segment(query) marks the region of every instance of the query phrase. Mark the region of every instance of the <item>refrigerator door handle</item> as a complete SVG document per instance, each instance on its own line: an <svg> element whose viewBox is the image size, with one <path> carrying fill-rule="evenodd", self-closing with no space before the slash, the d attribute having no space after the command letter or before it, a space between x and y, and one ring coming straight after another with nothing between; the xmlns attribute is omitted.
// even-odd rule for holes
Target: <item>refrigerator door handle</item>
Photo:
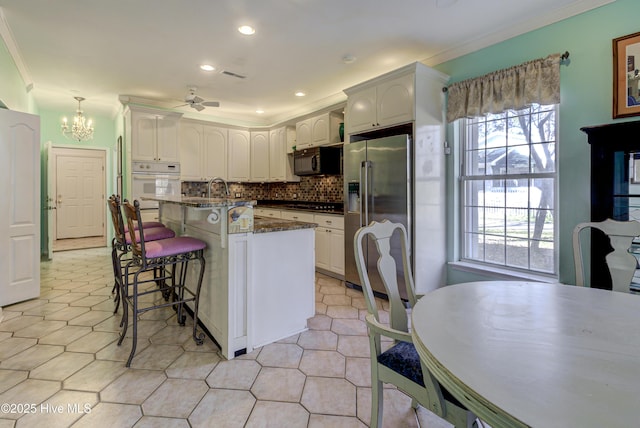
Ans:
<svg viewBox="0 0 640 428"><path fill-rule="evenodd" d="M360 165L359 174L358 199L359 197L359 227L360 227L364 226L363 221L363 194L367 194L363 191L363 176L362 172L365 165L366 161L362 161Z"/></svg>
<svg viewBox="0 0 640 428"><path fill-rule="evenodd" d="M361 180L361 189L364 187L364 189L361 193L361 202L364 198L364 223L361 218L361 226L366 226L369 222L369 173L370 161L363 161L361 165L361 172L364 168L364 181ZM362 183L364 183L364 186L362 186Z"/></svg>

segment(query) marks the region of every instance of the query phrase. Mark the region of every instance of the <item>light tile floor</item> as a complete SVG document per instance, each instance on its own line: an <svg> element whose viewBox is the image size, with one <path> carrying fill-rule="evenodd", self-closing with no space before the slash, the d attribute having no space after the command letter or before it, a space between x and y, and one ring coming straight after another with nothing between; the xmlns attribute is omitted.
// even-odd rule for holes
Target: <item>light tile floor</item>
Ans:
<svg viewBox="0 0 640 428"><path fill-rule="evenodd" d="M366 310L362 293L345 287L341 281L319 274L316 278L316 316L309 321L309 330L230 361L221 358L214 343L208 337L203 346L196 346L191 338L190 317L185 328L177 325L174 312L169 308L151 311L141 317L137 352L130 369L123 366L131 347L130 338L117 347L120 315L113 316L112 274L108 247L56 253L53 261L41 263L41 298L4 307L0 331L0 427L196 427L362 427L368 425L370 414L370 374L368 341L363 320ZM384 393L384 427L445 427L450 425L424 409L412 410L410 397L389 386Z"/></svg>
<svg viewBox="0 0 640 428"><path fill-rule="evenodd" d="M105 236L97 236L93 237L77 238L59 239L53 241L53 252L63 251L83 249L91 248L104 247L106 242Z"/></svg>

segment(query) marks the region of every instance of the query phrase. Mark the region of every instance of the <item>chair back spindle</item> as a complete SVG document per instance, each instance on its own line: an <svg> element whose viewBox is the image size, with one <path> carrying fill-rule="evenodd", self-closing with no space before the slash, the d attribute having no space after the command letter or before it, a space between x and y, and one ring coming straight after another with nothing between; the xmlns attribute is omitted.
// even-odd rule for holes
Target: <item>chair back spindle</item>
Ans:
<svg viewBox="0 0 640 428"><path fill-rule="evenodd" d="M127 219L128 231L131 241L130 245L134 257L139 257L145 266L146 256L144 241L144 232L142 224L139 205L139 201L135 200L133 205L125 198L123 205L124 212ZM135 233L137 228L139 236Z"/></svg>

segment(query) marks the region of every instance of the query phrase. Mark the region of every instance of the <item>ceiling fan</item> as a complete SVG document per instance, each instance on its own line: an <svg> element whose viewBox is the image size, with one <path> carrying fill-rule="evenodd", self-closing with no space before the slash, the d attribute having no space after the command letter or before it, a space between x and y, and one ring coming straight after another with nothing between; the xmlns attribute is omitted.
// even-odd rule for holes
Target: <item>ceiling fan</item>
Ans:
<svg viewBox="0 0 640 428"><path fill-rule="evenodd" d="M184 101L186 103L175 107L189 106L197 110L197 111L201 111L205 109L205 107L219 107L220 103L217 101L206 101L202 98L196 95L195 93L197 89L196 87L190 87L187 95Z"/></svg>

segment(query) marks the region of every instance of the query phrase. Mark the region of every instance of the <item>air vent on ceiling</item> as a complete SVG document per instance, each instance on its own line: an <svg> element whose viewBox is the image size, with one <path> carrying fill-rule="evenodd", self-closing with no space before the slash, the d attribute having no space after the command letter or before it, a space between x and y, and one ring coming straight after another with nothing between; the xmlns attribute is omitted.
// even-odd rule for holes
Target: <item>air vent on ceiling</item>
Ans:
<svg viewBox="0 0 640 428"><path fill-rule="evenodd" d="M224 70L223 69L222 74L224 74L233 77L240 78L238 79L243 79L247 77L230 71Z"/></svg>

